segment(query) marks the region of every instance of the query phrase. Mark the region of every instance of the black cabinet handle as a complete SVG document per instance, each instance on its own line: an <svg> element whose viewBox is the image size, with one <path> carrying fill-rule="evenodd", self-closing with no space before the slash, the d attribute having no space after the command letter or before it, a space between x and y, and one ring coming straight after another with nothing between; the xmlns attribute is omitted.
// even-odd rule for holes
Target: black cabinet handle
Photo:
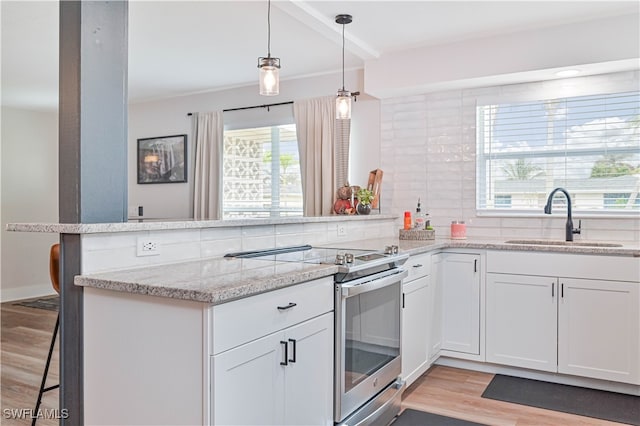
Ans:
<svg viewBox="0 0 640 426"><path fill-rule="evenodd" d="M292 358L289 358L288 361L292 363L295 363L296 361L296 340L294 339L288 339L292 344Z"/></svg>
<svg viewBox="0 0 640 426"><path fill-rule="evenodd" d="M476 259L474 259L474 272L477 272L477 264L478 260Z"/></svg>
<svg viewBox="0 0 640 426"><path fill-rule="evenodd" d="M412 266L415 268L423 267L423 265L421 264L416 264Z"/></svg>
<svg viewBox="0 0 640 426"><path fill-rule="evenodd" d="M278 306L277 309L281 311L287 310L296 306L297 306L297 304L292 302L291 301L288 305L284 306Z"/></svg>
<svg viewBox="0 0 640 426"><path fill-rule="evenodd" d="M564 296L564 283L562 283L561 286L561 298L565 297Z"/></svg>
<svg viewBox="0 0 640 426"><path fill-rule="evenodd" d="M402 307L404 310L405 306L405 293L402 293Z"/></svg>
<svg viewBox="0 0 640 426"><path fill-rule="evenodd" d="M552 298L556 296L554 294L555 292L555 283L552 283Z"/></svg>
<svg viewBox="0 0 640 426"><path fill-rule="evenodd" d="M285 366L288 365L288 342L284 341L280 341L281 344L284 345L284 361L279 363L281 365Z"/></svg>

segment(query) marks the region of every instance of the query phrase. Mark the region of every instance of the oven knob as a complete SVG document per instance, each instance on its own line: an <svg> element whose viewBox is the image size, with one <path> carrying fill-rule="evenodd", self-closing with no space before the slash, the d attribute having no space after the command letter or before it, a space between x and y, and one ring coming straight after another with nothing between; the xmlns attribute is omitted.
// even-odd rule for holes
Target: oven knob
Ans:
<svg viewBox="0 0 640 426"><path fill-rule="evenodd" d="M345 256L341 254L337 254L336 256L335 263L337 265L344 265L345 263Z"/></svg>
<svg viewBox="0 0 640 426"><path fill-rule="evenodd" d="M345 255L345 259L347 264L355 262L354 261L354 255L351 253L346 253Z"/></svg>
<svg viewBox="0 0 640 426"><path fill-rule="evenodd" d="M393 249L392 246L385 246L384 253L385 254L391 254L393 253Z"/></svg>
<svg viewBox="0 0 640 426"><path fill-rule="evenodd" d="M397 245L392 245L391 247L393 255L394 254L398 254L399 248Z"/></svg>

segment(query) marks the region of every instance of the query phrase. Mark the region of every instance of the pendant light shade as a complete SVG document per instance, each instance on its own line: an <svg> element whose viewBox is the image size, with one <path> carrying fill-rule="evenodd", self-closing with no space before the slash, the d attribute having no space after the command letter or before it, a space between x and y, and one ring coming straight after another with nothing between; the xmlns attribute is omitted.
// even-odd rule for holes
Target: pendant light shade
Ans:
<svg viewBox="0 0 640 426"><path fill-rule="evenodd" d="M279 79L280 59L271 57L270 50L270 0L268 0L268 7L268 53L267 57L259 57L258 60L259 75L260 91L260 95L269 96L279 95Z"/></svg>
<svg viewBox="0 0 640 426"><path fill-rule="evenodd" d="M269 57L265 58L261 57L259 60L259 71L260 95L268 96L279 95L279 70L280 66L279 62L279 58L273 58Z"/></svg>
<svg viewBox="0 0 640 426"><path fill-rule="evenodd" d="M351 119L351 93L347 91L343 90L339 90L336 99L336 119Z"/></svg>
<svg viewBox="0 0 640 426"><path fill-rule="evenodd" d="M336 15L335 22L342 25L342 88L338 90L336 101L336 119L351 119L351 92L345 90L344 83L344 67L345 35L344 33L345 25L352 22L352 16L347 14Z"/></svg>

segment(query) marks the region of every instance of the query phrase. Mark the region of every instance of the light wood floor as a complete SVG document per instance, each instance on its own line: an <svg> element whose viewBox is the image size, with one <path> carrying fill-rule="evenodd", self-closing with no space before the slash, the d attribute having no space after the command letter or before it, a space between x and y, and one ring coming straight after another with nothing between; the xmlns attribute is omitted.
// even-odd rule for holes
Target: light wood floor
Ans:
<svg viewBox="0 0 640 426"><path fill-rule="evenodd" d="M0 420L0 425L31 425L31 412L23 412L23 418L14 418L9 410L30 410L34 409L57 314L55 311L13 305L13 301L0 304L0 317L1 321L0 338L1 343L0 358L0 403L1 407ZM58 389L46 392L40 408L43 412L59 408ZM56 343L46 386L58 384L58 344ZM37 426L59 425L59 420L41 418L37 420Z"/></svg>
<svg viewBox="0 0 640 426"><path fill-rule="evenodd" d="M408 388L403 395L403 408L410 408L488 425L503 426L519 425L540 426L598 425L603 426L620 424L612 422L515 404L483 398L481 396L487 386L493 378L493 374L484 373L441 366L434 366Z"/></svg>
<svg viewBox="0 0 640 426"><path fill-rule="evenodd" d="M481 398L481 394L492 379L493 375L441 366L434 366L405 391L402 407L415 409L490 425L502 426L511 425L548 426L569 425L618 425L616 423ZM8 302L0 305L1 328L0 379L1 425L31 425L31 418L14 419L9 416L6 409L30 409L34 408L49 345L56 317L56 312L14 305ZM50 410L58 407L58 389L46 393L41 408ZM49 375L48 385L58 383L57 344ZM50 419L38 419L38 426L58 425L58 421Z"/></svg>

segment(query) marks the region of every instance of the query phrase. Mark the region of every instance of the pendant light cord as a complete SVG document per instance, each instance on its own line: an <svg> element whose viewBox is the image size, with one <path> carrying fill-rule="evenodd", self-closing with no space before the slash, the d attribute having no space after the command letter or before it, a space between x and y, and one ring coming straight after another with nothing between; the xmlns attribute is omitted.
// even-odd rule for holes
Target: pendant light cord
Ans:
<svg viewBox="0 0 640 426"><path fill-rule="evenodd" d="M270 4L270 0L268 0L268 55L269 59L271 57L270 52L270 10L271 12Z"/></svg>
<svg viewBox="0 0 640 426"><path fill-rule="evenodd" d="M345 76L345 25L343 22L342 27L343 25L342 34L342 90L345 91L344 74Z"/></svg>

